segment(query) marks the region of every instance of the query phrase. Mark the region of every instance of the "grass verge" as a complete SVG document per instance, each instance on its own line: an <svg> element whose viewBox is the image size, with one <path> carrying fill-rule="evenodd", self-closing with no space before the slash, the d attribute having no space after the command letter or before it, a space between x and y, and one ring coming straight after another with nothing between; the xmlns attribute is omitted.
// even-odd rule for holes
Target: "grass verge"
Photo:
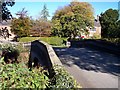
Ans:
<svg viewBox="0 0 120 90"><path fill-rule="evenodd" d="M56 46L66 46L63 44L63 40L65 40L66 42L67 38L53 37L23 37L19 39L19 42L30 42L36 40L40 40L45 42L51 45Z"/></svg>

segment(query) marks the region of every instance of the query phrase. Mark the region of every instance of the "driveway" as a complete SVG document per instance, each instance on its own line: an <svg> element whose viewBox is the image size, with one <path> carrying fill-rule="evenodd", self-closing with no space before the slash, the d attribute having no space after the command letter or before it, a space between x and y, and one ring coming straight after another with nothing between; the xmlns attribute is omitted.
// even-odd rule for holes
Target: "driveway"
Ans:
<svg viewBox="0 0 120 90"><path fill-rule="evenodd" d="M112 54L106 53L101 51L97 51L93 49L85 48L59 48L55 47L54 49L56 53L60 59L62 63L68 71L77 81L78 82L84 87L82 88L118 88L120 83L120 75L119 77L120 71L120 56L116 56Z"/></svg>

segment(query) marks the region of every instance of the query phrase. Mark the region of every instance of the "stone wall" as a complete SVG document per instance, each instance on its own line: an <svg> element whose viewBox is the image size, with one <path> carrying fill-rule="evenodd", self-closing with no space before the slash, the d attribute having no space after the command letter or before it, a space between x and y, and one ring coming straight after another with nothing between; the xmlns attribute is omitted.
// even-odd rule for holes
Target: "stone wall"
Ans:
<svg viewBox="0 0 120 90"><path fill-rule="evenodd" d="M40 65L45 68L49 70L48 71L51 78L53 75L54 69L53 71L53 66L56 65L62 65L62 64L57 56L51 46L46 43L41 41L41 42L37 40L32 42L31 43L31 47L29 61L32 60L32 61L35 60L36 57L37 59L38 60Z"/></svg>
<svg viewBox="0 0 120 90"><path fill-rule="evenodd" d="M71 47L75 47L80 48L86 47L95 49L104 51L110 53L117 54L115 55L120 55L120 44L116 45L116 44L105 41L101 40L91 40L87 39L89 40L75 41L71 41Z"/></svg>

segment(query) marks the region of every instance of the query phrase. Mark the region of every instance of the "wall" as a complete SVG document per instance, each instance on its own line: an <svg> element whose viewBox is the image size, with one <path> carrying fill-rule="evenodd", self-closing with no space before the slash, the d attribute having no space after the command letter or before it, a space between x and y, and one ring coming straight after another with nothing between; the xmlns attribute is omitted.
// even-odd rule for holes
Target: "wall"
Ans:
<svg viewBox="0 0 120 90"><path fill-rule="evenodd" d="M37 40L32 42L31 41L31 46L30 53L29 62L35 60L35 58L37 58L39 62L40 65L45 68L48 69L48 70L50 77L53 77L54 73L53 66L56 65L62 65L61 61L59 59L55 53L51 46L46 43L41 41L41 42Z"/></svg>
<svg viewBox="0 0 120 90"><path fill-rule="evenodd" d="M75 47L80 48L86 47L99 50L103 51L117 55L120 55L120 44L116 45L116 44L101 40L93 40L87 39L89 40L75 41L71 41L71 47Z"/></svg>

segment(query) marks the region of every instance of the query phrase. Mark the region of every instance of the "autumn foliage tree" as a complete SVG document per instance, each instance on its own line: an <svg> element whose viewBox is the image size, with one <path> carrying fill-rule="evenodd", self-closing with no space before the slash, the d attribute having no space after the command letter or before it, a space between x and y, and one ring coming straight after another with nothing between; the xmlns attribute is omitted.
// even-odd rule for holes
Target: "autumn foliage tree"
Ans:
<svg viewBox="0 0 120 90"><path fill-rule="evenodd" d="M46 36L50 36L51 34L51 25L52 27L51 21L48 20L49 14L49 12L46 5L44 5L42 11L41 9L40 17L36 20L35 21L33 20L31 32L32 37L33 36L41 36L39 37L43 36L41 37Z"/></svg>
<svg viewBox="0 0 120 90"><path fill-rule="evenodd" d="M52 25L50 21L45 21L42 19L38 19L40 20L33 21L32 25L31 34L33 36L41 36L39 37L43 36L42 37L46 36L50 36L51 34L51 27Z"/></svg>
<svg viewBox="0 0 120 90"><path fill-rule="evenodd" d="M56 11L52 19L53 24L52 33L54 35L65 37L72 37L70 36L76 37L77 35L81 35L81 33L86 33L87 35L88 31L86 27L90 28L91 27L93 26L94 19L93 14L93 10L92 6L88 3L84 2L71 2L69 5L57 10Z"/></svg>

